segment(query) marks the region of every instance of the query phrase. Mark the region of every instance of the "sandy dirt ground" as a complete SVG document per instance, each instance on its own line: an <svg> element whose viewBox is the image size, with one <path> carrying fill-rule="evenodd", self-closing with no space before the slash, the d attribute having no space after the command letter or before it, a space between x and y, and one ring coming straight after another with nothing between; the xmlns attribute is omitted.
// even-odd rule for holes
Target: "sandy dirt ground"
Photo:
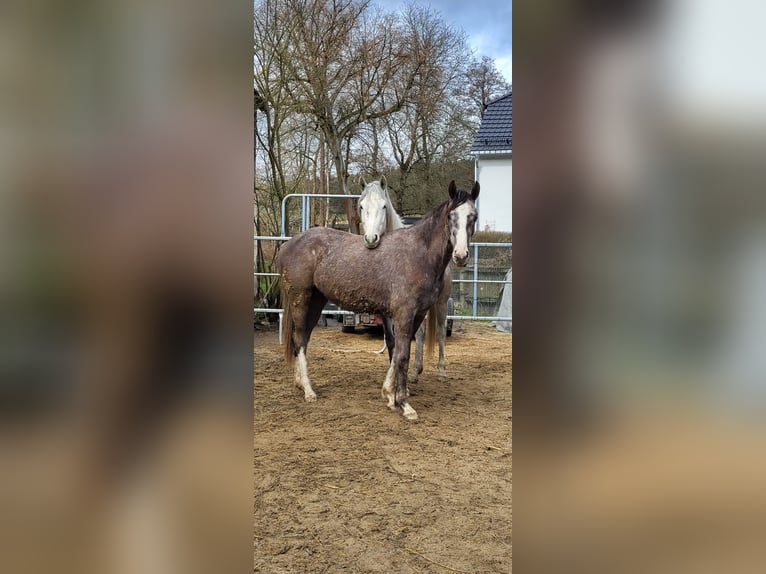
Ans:
<svg viewBox="0 0 766 574"><path fill-rule="evenodd" d="M383 572L392 573L511 572L512 388L511 369L512 335L498 332L492 325L457 321L446 348L448 382L437 381L436 354L427 361L419 382L410 386L410 402L421 419L413 424L387 408L379 392L388 366L387 356L374 353L382 346L382 334L342 334L337 324L315 330L308 351L309 373L319 400L307 404L284 362L276 331L255 330L254 356L255 414L254 421L255 497L254 506L254 571L266 573Z"/></svg>

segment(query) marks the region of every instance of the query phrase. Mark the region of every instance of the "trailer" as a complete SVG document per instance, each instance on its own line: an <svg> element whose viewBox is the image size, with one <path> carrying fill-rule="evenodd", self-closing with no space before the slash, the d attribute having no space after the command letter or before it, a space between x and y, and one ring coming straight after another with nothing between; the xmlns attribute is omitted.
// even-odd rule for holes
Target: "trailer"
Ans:
<svg viewBox="0 0 766 574"><path fill-rule="evenodd" d="M383 324L381 316L377 314L365 313L355 313L351 314L344 314L342 324L342 332L347 333L355 332L356 328L382 328Z"/></svg>
<svg viewBox="0 0 766 574"><path fill-rule="evenodd" d="M350 313L342 315L342 332L347 333L351 333L355 332L357 328L367 329L376 328L382 328L383 324L381 315L372 313ZM452 336L453 319L446 319L446 336ZM447 303L447 315L454 315L454 302L451 296Z"/></svg>

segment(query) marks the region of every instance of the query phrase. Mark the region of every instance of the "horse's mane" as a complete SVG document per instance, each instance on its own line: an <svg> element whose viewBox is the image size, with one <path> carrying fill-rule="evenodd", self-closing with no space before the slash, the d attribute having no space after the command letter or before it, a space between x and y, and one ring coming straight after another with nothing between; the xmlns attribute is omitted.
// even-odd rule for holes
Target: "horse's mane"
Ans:
<svg viewBox="0 0 766 574"><path fill-rule="evenodd" d="M445 211L445 208L449 205L451 200L442 203L433 208L429 211L410 227L417 227L422 226L435 219L439 219L441 214Z"/></svg>
<svg viewBox="0 0 766 574"><path fill-rule="evenodd" d="M391 202L390 194L385 190L387 201L387 230L393 230L400 229L406 227L400 216L393 206Z"/></svg>
<svg viewBox="0 0 766 574"><path fill-rule="evenodd" d="M417 222L411 226L411 229L416 228L426 228L426 234L431 234L434 227L441 225L443 232L443 237L446 242L450 241L449 227L446 225L448 218L447 214L452 210L470 200L471 200L471 193L461 190L457 190L453 198L449 199L433 208Z"/></svg>
<svg viewBox="0 0 766 574"><path fill-rule="evenodd" d="M446 240L449 240L449 233L447 223L447 214L451 208L451 204L452 200L450 199L437 206L432 209L418 221L413 224L410 228L418 231L422 230L425 235L433 235L433 229L438 226L441 226L443 230L443 235Z"/></svg>
<svg viewBox="0 0 766 574"><path fill-rule="evenodd" d="M451 209L455 208L465 203L471 199L471 194L463 190L457 190L455 196L455 197L450 199L449 201L452 205Z"/></svg>
<svg viewBox="0 0 766 574"><path fill-rule="evenodd" d="M433 208L411 227L419 226L427 221L434 220L434 219L439 220L443 214L465 203L471 199L471 194L463 190L458 190L456 193L454 198L451 198Z"/></svg>

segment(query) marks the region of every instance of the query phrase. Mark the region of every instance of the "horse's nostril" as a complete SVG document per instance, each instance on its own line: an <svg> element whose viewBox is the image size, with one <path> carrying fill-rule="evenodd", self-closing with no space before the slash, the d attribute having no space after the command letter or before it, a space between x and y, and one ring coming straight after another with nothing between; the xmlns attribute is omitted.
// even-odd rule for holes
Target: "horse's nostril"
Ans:
<svg viewBox="0 0 766 574"><path fill-rule="evenodd" d="M375 248L378 244L379 236L377 235L372 236L372 239L369 237L365 235L364 238L365 246L369 249Z"/></svg>

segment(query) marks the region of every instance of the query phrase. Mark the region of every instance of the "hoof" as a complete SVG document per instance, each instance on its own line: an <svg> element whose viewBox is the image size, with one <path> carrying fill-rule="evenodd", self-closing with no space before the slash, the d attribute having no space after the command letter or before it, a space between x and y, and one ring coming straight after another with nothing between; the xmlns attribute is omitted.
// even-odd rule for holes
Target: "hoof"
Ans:
<svg viewBox="0 0 766 574"><path fill-rule="evenodd" d="M437 380L441 382L447 382L448 378L446 374L440 374L437 376Z"/></svg>
<svg viewBox="0 0 766 574"><path fill-rule="evenodd" d="M384 390L381 394L381 395L384 400L386 400L388 408L392 410L396 410L397 406L396 408L394 397L392 393L392 395L388 395Z"/></svg>
<svg viewBox="0 0 766 574"><path fill-rule="evenodd" d="M308 402L316 402L317 398L316 394L312 392L313 393L309 394L307 393L305 396L305 401Z"/></svg>
<svg viewBox="0 0 766 574"><path fill-rule="evenodd" d="M409 405L405 404L403 408L403 415L407 420L412 421L418 421L418 416L415 410Z"/></svg>

